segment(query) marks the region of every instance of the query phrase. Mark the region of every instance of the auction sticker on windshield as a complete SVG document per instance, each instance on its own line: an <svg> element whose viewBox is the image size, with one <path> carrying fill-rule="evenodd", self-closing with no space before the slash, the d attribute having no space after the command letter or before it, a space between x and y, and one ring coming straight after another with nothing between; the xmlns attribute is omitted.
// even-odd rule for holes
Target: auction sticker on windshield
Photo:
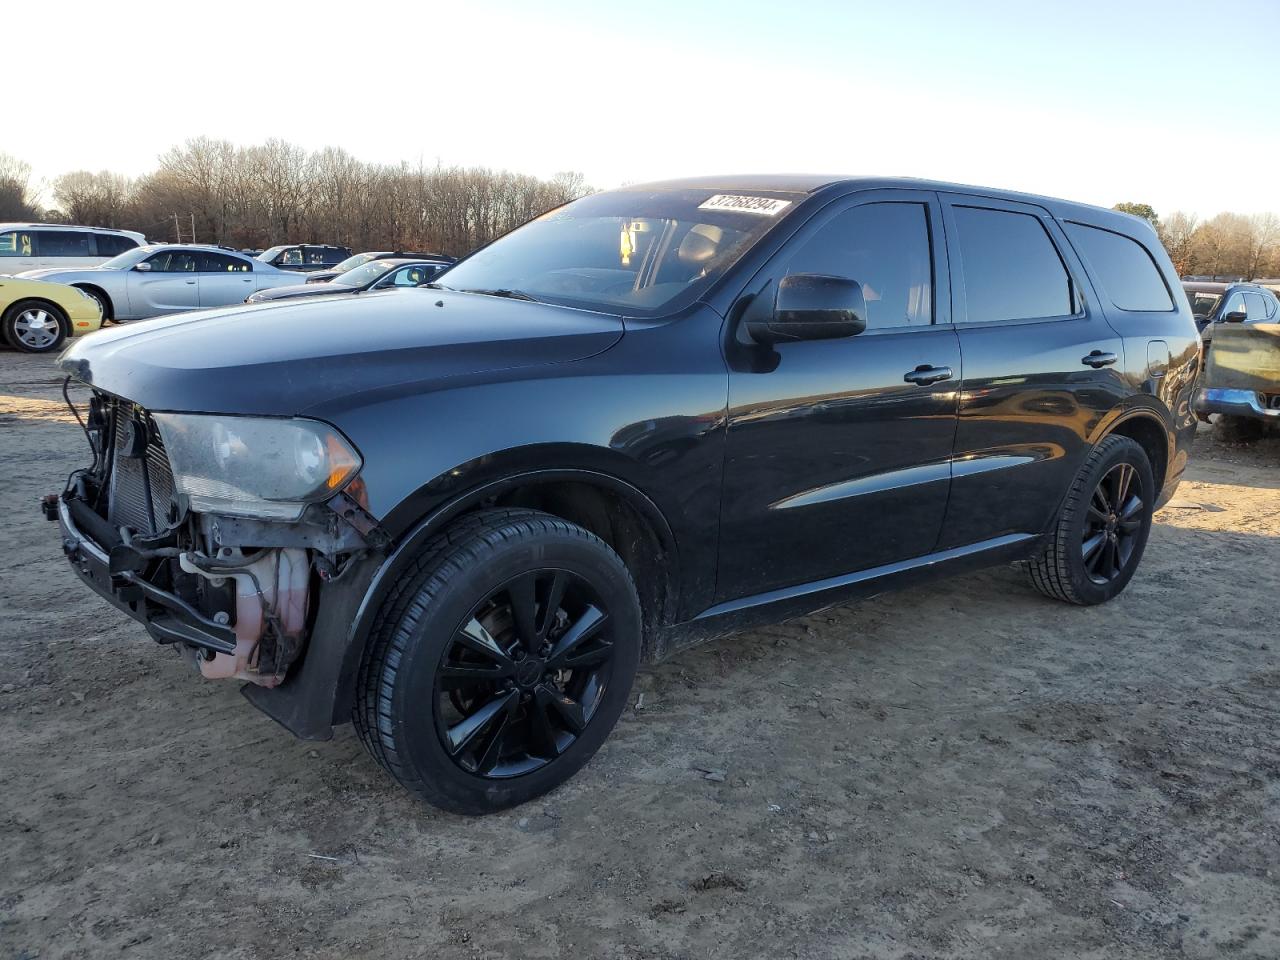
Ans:
<svg viewBox="0 0 1280 960"><path fill-rule="evenodd" d="M761 197L730 195L715 195L699 205L699 209L745 212L768 216L775 216L790 205L792 201Z"/></svg>

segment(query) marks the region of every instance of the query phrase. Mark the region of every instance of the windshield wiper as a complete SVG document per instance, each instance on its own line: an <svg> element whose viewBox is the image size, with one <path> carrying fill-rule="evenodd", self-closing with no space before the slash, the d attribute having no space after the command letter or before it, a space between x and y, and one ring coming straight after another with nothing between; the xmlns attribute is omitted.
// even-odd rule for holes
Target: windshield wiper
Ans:
<svg viewBox="0 0 1280 960"><path fill-rule="evenodd" d="M533 302L540 302L534 297L522 291L510 289L461 289L456 292L470 293Z"/></svg>
<svg viewBox="0 0 1280 960"><path fill-rule="evenodd" d="M440 283L433 281L418 285L424 288L442 290L452 290L452 289Z"/></svg>

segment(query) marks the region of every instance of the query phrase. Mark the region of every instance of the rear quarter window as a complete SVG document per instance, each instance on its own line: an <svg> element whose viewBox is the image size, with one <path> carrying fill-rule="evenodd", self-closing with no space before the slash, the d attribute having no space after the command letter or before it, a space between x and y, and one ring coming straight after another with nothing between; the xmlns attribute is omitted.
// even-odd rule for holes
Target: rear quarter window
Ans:
<svg viewBox="0 0 1280 960"><path fill-rule="evenodd" d="M1134 312L1166 312L1174 309L1172 297L1151 255L1144 246L1132 238L1104 229L1068 221L1064 226L1070 240L1111 303L1120 310Z"/></svg>
<svg viewBox="0 0 1280 960"><path fill-rule="evenodd" d="M95 237L98 256L107 257L113 257L135 248L138 244L131 238L123 235L107 234L97 234Z"/></svg>

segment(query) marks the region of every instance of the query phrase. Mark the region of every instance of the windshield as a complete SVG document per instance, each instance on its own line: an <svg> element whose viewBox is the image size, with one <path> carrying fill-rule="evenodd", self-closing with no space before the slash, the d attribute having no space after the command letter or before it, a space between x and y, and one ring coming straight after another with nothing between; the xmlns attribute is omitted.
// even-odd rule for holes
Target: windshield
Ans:
<svg viewBox="0 0 1280 960"><path fill-rule="evenodd" d="M376 280L394 266L393 261L374 260L352 269L333 279L330 283L344 286L361 287Z"/></svg>
<svg viewBox="0 0 1280 960"><path fill-rule="evenodd" d="M289 249L288 245L281 245L267 249L257 256L256 259L263 262L270 263L282 252Z"/></svg>
<svg viewBox="0 0 1280 960"><path fill-rule="evenodd" d="M1198 291L1187 291L1187 295L1193 314L1198 317L1207 317L1211 315L1221 299L1221 295L1217 293Z"/></svg>
<svg viewBox="0 0 1280 960"><path fill-rule="evenodd" d="M152 254L156 248L152 247L137 247L111 258L100 264L100 269L128 269Z"/></svg>
<svg viewBox="0 0 1280 960"><path fill-rule="evenodd" d="M344 273L377 258L380 255L376 253L360 253L352 256L342 261L330 269L337 273Z"/></svg>
<svg viewBox="0 0 1280 960"><path fill-rule="evenodd" d="M511 232L442 274L438 285L451 290L517 293L542 301L634 315L661 315L693 301L761 236L793 209L798 196L722 195L709 189L708 190L620 191L593 195L552 211Z"/></svg>

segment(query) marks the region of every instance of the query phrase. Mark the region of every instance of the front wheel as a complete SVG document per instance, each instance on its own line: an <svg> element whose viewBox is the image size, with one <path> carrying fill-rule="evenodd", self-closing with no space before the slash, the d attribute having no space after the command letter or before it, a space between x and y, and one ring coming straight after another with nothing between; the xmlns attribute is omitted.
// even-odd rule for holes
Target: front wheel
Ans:
<svg viewBox="0 0 1280 960"><path fill-rule="evenodd" d="M1080 605L1092 605L1106 602L1121 592L1132 578L1141 559L1150 532L1156 495L1150 461L1140 444L1128 437L1111 435L1096 445L1073 481L1041 553L1026 565L1032 584L1045 596Z"/></svg>
<svg viewBox="0 0 1280 960"><path fill-rule="evenodd" d="M51 303L35 300L26 300L13 304L0 319L0 331L9 345L21 351L29 353L47 353L55 351L65 342L69 332L69 324L64 314Z"/></svg>
<svg viewBox="0 0 1280 960"><path fill-rule="evenodd" d="M531 510L488 510L463 518L430 543L394 587L379 611L358 679L355 724L370 754L404 786L444 810L477 815L523 803L563 783L593 757L623 712L639 661L642 616L634 584L619 556L594 534L556 517Z"/></svg>

